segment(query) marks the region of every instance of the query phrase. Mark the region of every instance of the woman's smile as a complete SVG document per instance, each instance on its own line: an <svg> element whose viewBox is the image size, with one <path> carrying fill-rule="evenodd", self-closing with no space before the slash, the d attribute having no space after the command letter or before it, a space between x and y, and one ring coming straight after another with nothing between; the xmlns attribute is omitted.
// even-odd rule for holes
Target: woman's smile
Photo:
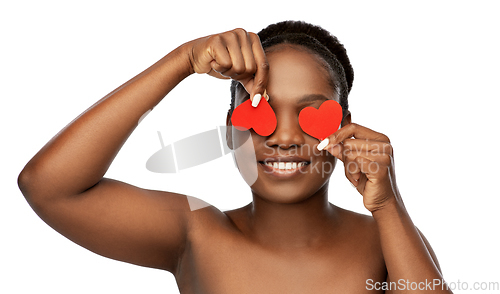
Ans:
<svg viewBox="0 0 500 294"><path fill-rule="evenodd" d="M304 173L307 172L307 168L311 162L308 160L300 157L294 156L281 156L279 157L269 157L262 161L259 161L260 165L264 172L272 176L283 178L291 178Z"/></svg>

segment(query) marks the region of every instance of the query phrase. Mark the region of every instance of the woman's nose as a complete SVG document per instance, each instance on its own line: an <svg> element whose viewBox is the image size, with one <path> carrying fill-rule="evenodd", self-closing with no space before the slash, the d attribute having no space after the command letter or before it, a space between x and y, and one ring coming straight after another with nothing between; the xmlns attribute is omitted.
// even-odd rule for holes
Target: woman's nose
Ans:
<svg viewBox="0 0 500 294"><path fill-rule="evenodd" d="M267 138L266 144L270 147L276 146L284 149L288 149L294 146L300 147L301 145L305 144L305 134L300 127L298 121L298 115L277 115L277 126L274 132Z"/></svg>

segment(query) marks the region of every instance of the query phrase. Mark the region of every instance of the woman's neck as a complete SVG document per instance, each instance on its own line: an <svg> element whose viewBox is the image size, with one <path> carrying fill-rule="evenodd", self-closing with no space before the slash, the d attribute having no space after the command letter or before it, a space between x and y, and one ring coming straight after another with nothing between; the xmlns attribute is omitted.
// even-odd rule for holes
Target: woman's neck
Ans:
<svg viewBox="0 0 500 294"><path fill-rule="evenodd" d="M302 202L289 204L271 202L262 198L259 195L253 194L253 202L248 207L249 229L249 233L253 239L266 246L283 249L289 249L319 246L333 231L337 222L338 208L328 202L327 184L321 189L316 193Z"/></svg>

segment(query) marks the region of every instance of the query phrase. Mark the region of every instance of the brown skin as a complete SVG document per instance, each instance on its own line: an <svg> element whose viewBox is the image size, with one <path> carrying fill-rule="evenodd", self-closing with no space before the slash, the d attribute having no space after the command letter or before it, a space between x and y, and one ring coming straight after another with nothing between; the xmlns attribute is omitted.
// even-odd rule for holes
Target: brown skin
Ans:
<svg viewBox="0 0 500 294"><path fill-rule="evenodd" d="M174 274L182 293L383 293L365 290L367 279L378 281L405 279L414 282L441 278L439 267L431 248L412 223L405 209L395 183L390 144L386 136L350 122L350 115L343 121L342 128L330 137L330 145L322 152L315 150L318 141L303 132L297 122L298 112L307 105L317 107L326 99L339 99L327 81L329 73L318 64L322 62L317 56L293 46L285 46L265 56L257 35L238 29L233 31L198 39L180 46L148 69L102 99L72 122L43 147L26 166L19 177L19 185L28 202L42 219L59 232L75 242L101 255L135 264L167 270ZM271 104L278 118L278 128L267 138L251 133L258 162L245 164L258 164L259 177L252 188L253 202L242 208L224 213L212 206L191 212L185 196L167 192L146 190L103 177L114 157L146 111L154 107L175 85L194 72L206 73L219 78L232 78L240 81L251 94L238 93L237 104L267 89ZM373 217L357 214L337 207L328 202L328 181L332 169L325 173L312 167L336 164L336 157L352 168L345 174L362 195L365 206ZM262 162L267 159L291 155L311 163L300 173L292 176L278 177L268 172ZM228 144L237 147L243 136L238 130L228 133ZM382 167L374 175L368 167L370 160ZM311 94L322 95L321 99L311 99ZM236 153L254 151L234 148ZM348 150L359 150L356 155Z"/></svg>

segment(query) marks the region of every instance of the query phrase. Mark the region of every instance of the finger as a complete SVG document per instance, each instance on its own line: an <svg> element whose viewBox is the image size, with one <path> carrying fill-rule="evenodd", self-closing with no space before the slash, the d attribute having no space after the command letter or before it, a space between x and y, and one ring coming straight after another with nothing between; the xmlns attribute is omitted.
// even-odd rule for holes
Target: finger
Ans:
<svg viewBox="0 0 500 294"><path fill-rule="evenodd" d="M357 173L351 174L346 167L345 172L346 177L351 183L351 184L361 192L364 187L365 183L366 185L367 176L362 173Z"/></svg>
<svg viewBox="0 0 500 294"><path fill-rule="evenodd" d="M355 157L348 157L348 150L345 149L342 143L341 143L325 148L328 152L344 163L344 168L345 174L348 180L356 187L359 177L359 168L351 166L357 164L353 161Z"/></svg>
<svg viewBox="0 0 500 294"><path fill-rule="evenodd" d="M346 177L351 183L352 185L356 187L358 185L358 181L357 179L352 176L354 175L350 173L347 169L348 168L344 168L344 172Z"/></svg>
<svg viewBox="0 0 500 294"><path fill-rule="evenodd" d="M360 139L346 139L342 142L344 149L353 152L363 152L378 153L393 154L393 149L391 143L370 140Z"/></svg>
<svg viewBox="0 0 500 294"><path fill-rule="evenodd" d="M360 158L364 158L382 166L390 166L393 160L392 156L388 154L377 153L365 152L344 152L343 156L343 160L344 166L354 162L353 166L356 167L351 171L359 172L363 170L359 167L354 163Z"/></svg>
<svg viewBox="0 0 500 294"><path fill-rule="evenodd" d="M357 181L357 185L355 186L360 193L362 193L364 191L366 184L368 180L368 179L365 174L361 174L361 176L359 180Z"/></svg>
<svg viewBox="0 0 500 294"><path fill-rule="evenodd" d="M318 143L318 149L320 150L324 150L328 151L331 155L335 156L336 158L344 162L343 152L344 150L343 144L341 143L333 145L327 144L326 147L322 148L320 143L319 145Z"/></svg>
<svg viewBox="0 0 500 294"><path fill-rule="evenodd" d="M225 71L221 72L221 74L227 77L234 79L236 79L241 75L245 73L245 63L244 58L239 47L235 44L232 44L227 47L228 51L231 61L231 67L226 69Z"/></svg>
<svg viewBox="0 0 500 294"><path fill-rule="evenodd" d="M212 58L210 64L213 70L221 74L229 70L232 66L231 57L227 48L227 44L221 36L217 35L212 38L208 49Z"/></svg>
<svg viewBox="0 0 500 294"><path fill-rule="evenodd" d="M244 35L247 33L241 29L236 29L225 34L225 44L231 60L231 67L222 73L223 75L231 78L235 78L245 73L246 71L246 67L244 55L243 55L241 46L244 44L246 38ZM243 33L243 37L241 36Z"/></svg>
<svg viewBox="0 0 500 294"><path fill-rule="evenodd" d="M365 175L367 178L369 180L377 175L382 171L387 170L387 165L381 163L381 162L369 159L369 158L361 156L359 156L354 160L359 168L359 173L361 177L361 173Z"/></svg>
<svg viewBox="0 0 500 294"><path fill-rule="evenodd" d="M376 141L390 143L390 141L388 137L382 133L376 132L370 129L355 123L350 123L337 131L333 134L328 137L329 141L328 145L334 145L344 141L344 140L352 138Z"/></svg>
<svg viewBox="0 0 500 294"><path fill-rule="evenodd" d="M252 78L248 78L243 80L239 80L240 83L248 94L250 98L251 101L252 99L252 97L250 95L251 90L253 87L254 80L253 77Z"/></svg>
<svg viewBox="0 0 500 294"><path fill-rule="evenodd" d="M355 158L352 162L356 163L351 166L351 168L354 168L353 178L357 178L361 177L365 175L369 181L377 179L381 179L385 177L388 173L391 165L390 164L391 160L390 156L383 157L383 155L379 155L381 158L376 159L363 156L359 156ZM354 174L360 174L358 176Z"/></svg>
<svg viewBox="0 0 500 294"><path fill-rule="evenodd" d="M357 182L361 176L361 169L355 158L353 159L346 157L344 163L344 165L345 173L348 179L356 185Z"/></svg>
<svg viewBox="0 0 500 294"><path fill-rule="evenodd" d="M387 156L392 159L392 147L390 144L381 142L351 139L346 139L345 141L335 145L327 145L324 149L334 156L338 159L345 163L349 159L353 159L358 156L363 156L375 159L379 158L384 158Z"/></svg>
<svg viewBox="0 0 500 294"><path fill-rule="evenodd" d="M344 156L344 148L342 143L341 143L334 145L330 145L323 149L325 150L335 157L340 160L344 163L344 168L345 174L348 180L355 186L357 185L357 178L353 177L353 173L349 172L349 167L348 158ZM324 150L320 148L319 148L317 149Z"/></svg>
<svg viewBox="0 0 500 294"><path fill-rule="evenodd" d="M367 152L359 154L347 154L343 155L344 161L343 160L346 175L348 179L358 181L364 174L368 174L372 177L379 175L380 172L384 172L388 170L388 167L392 165L392 157L388 154L374 154Z"/></svg>
<svg viewBox="0 0 500 294"><path fill-rule="evenodd" d="M260 99L266 88L267 87L269 71L269 64L267 60L266 56L259 38L255 33L249 33L250 38L252 46L252 50L255 60L257 68L256 69L253 86L251 90L250 96L253 102L253 97Z"/></svg>
<svg viewBox="0 0 500 294"><path fill-rule="evenodd" d="M244 59L245 71L242 75L242 79L253 77L256 72L257 68L255 57L253 53L252 46L252 41L249 34L245 30L241 30L239 35L240 39L240 48L242 55Z"/></svg>

